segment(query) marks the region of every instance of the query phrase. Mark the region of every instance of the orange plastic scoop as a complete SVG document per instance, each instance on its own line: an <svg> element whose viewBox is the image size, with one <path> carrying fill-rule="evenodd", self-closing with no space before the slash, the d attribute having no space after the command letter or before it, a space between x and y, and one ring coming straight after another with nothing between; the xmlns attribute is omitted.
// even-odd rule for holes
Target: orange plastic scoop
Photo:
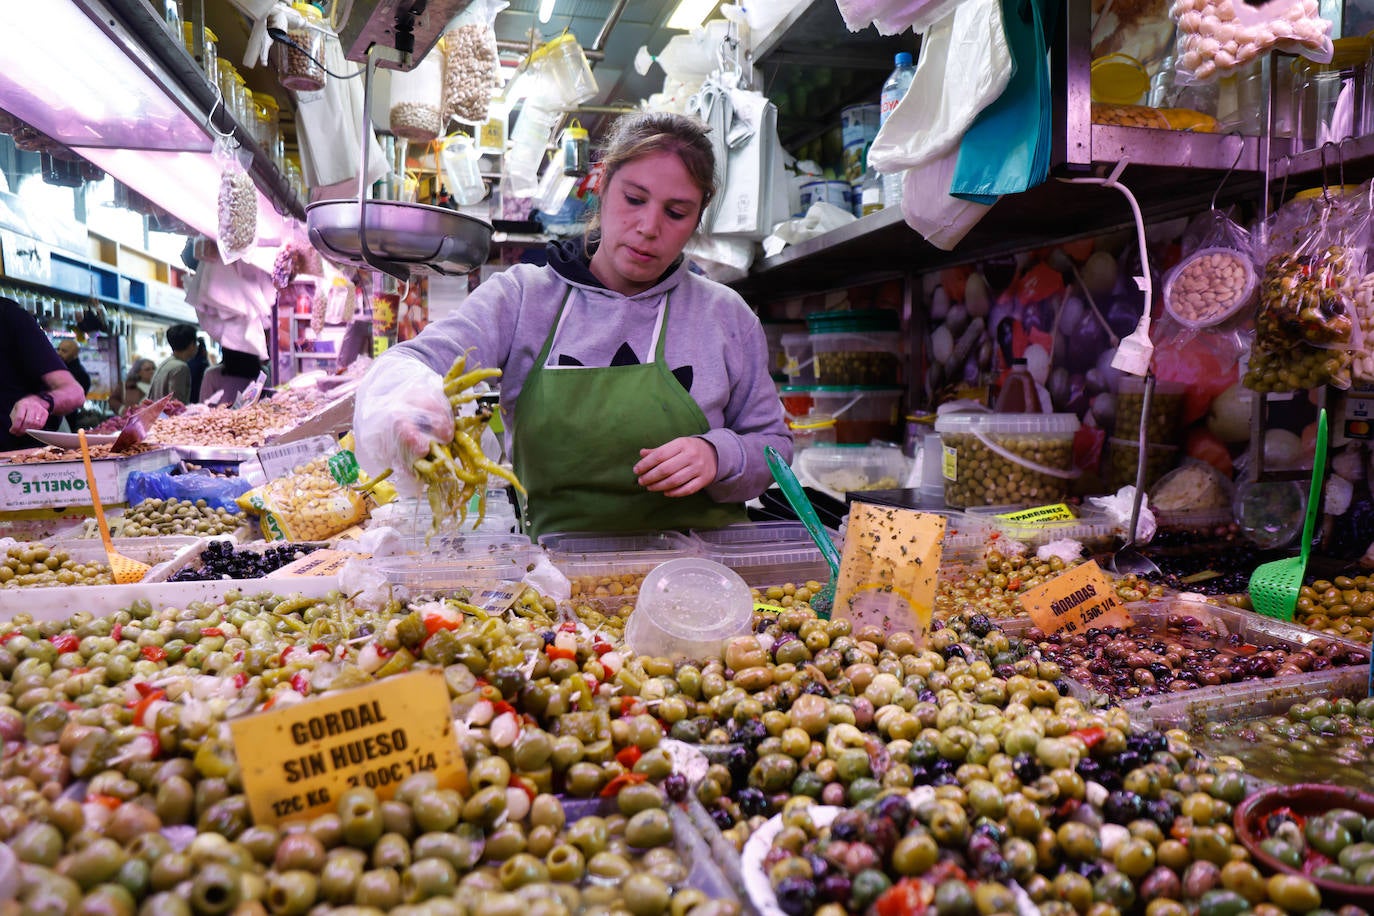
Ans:
<svg viewBox="0 0 1374 916"><path fill-rule="evenodd" d="M99 496L84 430L79 430L78 434L87 483L102 540L115 584L129 584L141 582L151 568L149 565L117 553L113 547L108 525Z"/></svg>

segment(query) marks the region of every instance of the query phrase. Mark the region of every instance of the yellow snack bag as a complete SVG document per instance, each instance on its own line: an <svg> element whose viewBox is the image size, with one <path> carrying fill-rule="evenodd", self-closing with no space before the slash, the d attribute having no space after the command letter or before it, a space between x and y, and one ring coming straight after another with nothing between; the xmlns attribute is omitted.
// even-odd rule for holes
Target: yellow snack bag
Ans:
<svg viewBox="0 0 1374 916"><path fill-rule="evenodd" d="M351 452L343 451L330 456L317 458L298 467L289 474L243 494L237 501L244 510L258 515L265 540L317 541L327 539L364 519L368 512L365 497L350 487L361 475Z"/></svg>

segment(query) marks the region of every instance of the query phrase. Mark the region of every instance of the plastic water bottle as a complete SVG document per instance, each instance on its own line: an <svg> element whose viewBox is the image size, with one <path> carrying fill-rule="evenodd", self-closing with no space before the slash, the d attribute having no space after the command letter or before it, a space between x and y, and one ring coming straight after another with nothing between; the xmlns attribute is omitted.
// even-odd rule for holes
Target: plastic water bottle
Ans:
<svg viewBox="0 0 1374 916"><path fill-rule="evenodd" d="M904 51L895 55L895 69L883 85L880 98L880 125L885 124L891 114L908 90L914 77L915 71L912 55ZM882 175L882 202L884 208L900 205L902 197L902 173L898 172L890 175L886 174Z"/></svg>

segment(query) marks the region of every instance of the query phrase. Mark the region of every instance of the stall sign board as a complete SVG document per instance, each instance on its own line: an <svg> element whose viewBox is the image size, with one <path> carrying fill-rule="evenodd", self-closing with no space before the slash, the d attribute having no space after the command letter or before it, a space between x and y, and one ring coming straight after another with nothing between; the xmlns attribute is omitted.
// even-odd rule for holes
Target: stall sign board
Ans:
<svg viewBox="0 0 1374 916"><path fill-rule="evenodd" d="M1036 626L1047 634L1062 632L1070 635L1082 633L1088 629L1112 626L1129 626L1131 621L1110 580L1094 561L1088 561L1065 571L1049 581L1020 595L1018 599Z"/></svg>
<svg viewBox="0 0 1374 916"><path fill-rule="evenodd" d="M449 692L440 669L431 669L405 674L232 721L231 733L254 823L262 826L309 819L335 811L338 798L351 788L367 787L387 801L405 778L417 772L433 772L440 787L467 792L467 773L451 717Z"/></svg>

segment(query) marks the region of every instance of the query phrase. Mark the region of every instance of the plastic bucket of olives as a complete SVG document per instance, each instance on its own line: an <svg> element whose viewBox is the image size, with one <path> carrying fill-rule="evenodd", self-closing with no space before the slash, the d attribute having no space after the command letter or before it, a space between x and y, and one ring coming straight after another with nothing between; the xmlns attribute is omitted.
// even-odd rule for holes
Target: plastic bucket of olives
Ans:
<svg viewBox="0 0 1374 916"><path fill-rule="evenodd" d="M1154 444L1177 444L1182 427L1183 411L1187 389L1186 385L1174 382L1156 381L1147 422L1147 442ZM1144 398L1144 379L1134 376L1122 376L1118 387L1114 428L1116 437L1134 442L1138 440L1141 414Z"/></svg>
<svg viewBox="0 0 1374 916"><path fill-rule="evenodd" d="M953 508L989 505L1029 506L1056 502L1066 497L1070 481L1079 475L1072 465L1072 444L1080 422L1075 414L981 413L947 413L935 421L942 448L941 460L946 505Z"/></svg>
<svg viewBox="0 0 1374 916"><path fill-rule="evenodd" d="M1109 487L1114 491L1127 484L1135 485L1139 452L1137 441L1113 437L1109 441L1107 477ZM1178 458L1178 446L1151 443L1147 445L1145 487L1150 488L1167 472L1172 469Z"/></svg>

